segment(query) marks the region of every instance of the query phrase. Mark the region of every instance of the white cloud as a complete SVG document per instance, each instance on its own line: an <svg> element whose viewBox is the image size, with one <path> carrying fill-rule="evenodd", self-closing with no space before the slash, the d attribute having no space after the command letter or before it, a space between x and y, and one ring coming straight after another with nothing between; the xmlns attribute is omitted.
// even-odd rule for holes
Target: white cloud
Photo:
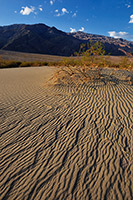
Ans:
<svg viewBox="0 0 133 200"><path fill-rule="evenodd" d="M43 11L43 8L40 7L39 10L42 11Z"/></svg>
<svg viewBox="0 0 133 200"><path fill-rule="evenodd" d="M62 16L69 13L66 8L62 8L61 12L62 11L60 14L58 9L54 11L58 14L56 14L57 17Z"/></svg>
<svg viewBox="0 0 133 200"><path fill-rule="evenodd" d="M82 28L78 30L82 32L85 30L84 27L80 27Z"/></svg>
<svg viewBox="0 0 133 200"><path fill-rule="evenodd" d="M50 0L50 4L53 5L55 1L56 0Z"/></svg>
<svg viewBox="0 0 133 200"><path fill-rule="evenodd" d="M63 16L65 13L69 13L66 8L62 8L62 12Z"/></svg>
<svg viewBox="0 0 133 200"><path fill-rule="evenodd" d="M22 7L21 11L20 9L20 14L25 15L29 15L31 13L35 13L35 7L31 6L29 7L25 6L27 7Z"/></svg>
<svg viewBox="0 0 133 200"><path fill-rule="evenodd" d="M129 23L133 23L133 13L130 17L130 19Z"/></svg>
<svg viewBox="0 0 133 200"><path fill-rule="evenodd" d="M72 17L76 17L77 15L75 12L72 16Z"/></svg>
<svg viewBox="0 0 133 200"><path fill-rule="evenodd" d="M70 28L70 33L72 33L76 32L76 29L72 28Z"/></svg>
<svg viewBox="0 0 133 200"><path fill-rule="evenodd" d="M58 17L62 15L60 14L59 12L56 16Z"/></svg>
<svg viewBox="0 0 133 200"><path fill-rule="evenodd" d="M18 11L14 11L15 15L17 12Z"/></svg>
<svg viewBox="0 0 133 200"><path fill-rule="evenodd" d="M52 5L53 5L53 1L51 0L50 3Z"/></svg>
<svg viewBox="0 0 133 200"><path fill-rule="evenodd" d="M108 32L110 36L110 37L119 38L123 37L129 33L125 32L121 32L111 31L109 32Z"/></svg>
<svg viewBox="0 0 133 200"><path fill-rule="evenodd" d="M132 6L129 4L125 4L126 7L129 8Z"/></svg>
<svg viewBox="0 0 133 200"><path fill-rule="evenodd" d="M42 5L39 5L38 9L41 11L43 11Z"/></svg>
<svg viewBox="0 0 133 200"><path fill-rule="evenodd" d="M133 35L131 35L127 32L121 32L123 31L118 32L114 31L110 31L108 32L110 36L110 37L119 38L128 39L132 41L133 41Z"/></svg>

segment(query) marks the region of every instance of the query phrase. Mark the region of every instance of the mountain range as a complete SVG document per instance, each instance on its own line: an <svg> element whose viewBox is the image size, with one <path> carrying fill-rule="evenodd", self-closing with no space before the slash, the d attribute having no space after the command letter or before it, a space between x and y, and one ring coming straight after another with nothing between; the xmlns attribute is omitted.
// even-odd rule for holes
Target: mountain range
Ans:
<svg viewBox="0 0 133 200"><path fill-rule="evenodd" d="M2 50L15 51L33 53L48 54L52 55L69 56L73 55L75 51L78 51L82 43L86 43L90 41L90 40L95 41L93 42L99 41L104 45L106 53L112 55L124 55L124 51L132 53L133 51L133 42L125 40L120 38L116 39L109 37L100 35L84 33L79 31L74 33L68 33L61 31L54 27L50 27L44 24L36 24L32 25L20 24L13 24L15 25L4 26L0 26L0 49Z"/></svg>

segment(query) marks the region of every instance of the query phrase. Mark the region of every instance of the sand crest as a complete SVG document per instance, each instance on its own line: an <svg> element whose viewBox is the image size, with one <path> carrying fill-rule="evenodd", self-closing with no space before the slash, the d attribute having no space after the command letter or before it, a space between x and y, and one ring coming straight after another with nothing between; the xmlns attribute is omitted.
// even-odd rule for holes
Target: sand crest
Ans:
<svg viewBox="0 0 133 200"><path fill-rule="evenodd" d="M132 199L132 185L131 176L132 164L131 160L132 146L132 103L133 92L132 87L127 81L119 80L121 74L117 72L115 79L106 79L106 83L100 82L96 82L81 86L79 91L72 87L60 85L54 86L47 86L46 81L53 75L54 68L46 67L42 68L1 69L0 72L0 167L0 200L22 200L20 199L33 200L45 199L52 200L66 200L75 199L80 200L89 199L95 200ZM110 73L108 69L105 76Z"/></svg>

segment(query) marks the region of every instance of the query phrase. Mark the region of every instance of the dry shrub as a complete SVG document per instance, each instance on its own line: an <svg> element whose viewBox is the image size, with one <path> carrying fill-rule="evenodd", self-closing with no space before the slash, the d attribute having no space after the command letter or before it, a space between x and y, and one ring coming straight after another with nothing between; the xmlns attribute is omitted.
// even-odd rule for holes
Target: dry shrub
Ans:
<svg viewBox="0 0 133 200"><path fill-rule="evenodd" d="M104 81L101 74L101 68L106 67L110 67L116 69L128 69L128 70L132 69L132 67L133 63L131 62L129 58L125 57L122 60L119 64L114 64L109 61L109 57L105 57L105 51L103 45L99 42L93 43L95 42L90 41L90 43L86 44L82 44L79 51L79 52L75 54L78 56L77 59L66 59L60 62L59 70L54 75L51 80L53 80L55 85L56 84L71 85L78 87L77 88L81 85L85 83L86 84L90 82L95 82L99 80L100 80ZM131 82L131 80L128 81Z"/></svg>
<svg viewBox="0 0 133 200"><path fill-rule="evenodd" d="M12 68L19 67L21 63L22 62L16 61L6 61L1 59L0 62L0 68Z"/></svg>
<svg viewBox="0 0 133 200"><path fill-rule="evenodd" d="M38 66L48 66L49 63L47 62L33 61L35 62L24 62L14 61L4 60L0 58L0 68L8 68L23 67Z"/></svg>
<svg viewBox="0 0 133 200"><path fill-rule="evenodd" d="M120 68L123 68L128 70L132 70L133 68L133 63L131 58L126 56L124 56L121 60L120 64L119 62Z"/></svg>
<svg viewBox="0 0 133 200"><path fill-rule="evenodd" d="M54 83L57 84L73 85L74 86L79 87L79 85L86 84L91 81L95 81L101 79L101 72L99 62L99 60L105 65L103 56L105 53L104 49L102 44L98 42L95 43L91 41L87 44L82 44L78 53L76 53L78 57L78 59L64 59L66 60L62 61L63 67L60 66L58 72L55 73L51 80L54 80Z"/></svg>
<svg viewBox="0 0 133 200"><path fill-rule="evenodd" d="M84 65L85 66L72 66L68 65L70 66L66 66L62 67L60 66L59 65L58 70L49 81L51 82L52 80L55 85L69 85L73 86L77 88L79 88L79 86L83 84L87 84L93 81L97 81L101 79L101 70L97 66L93 66L89 67Z"/></svg>

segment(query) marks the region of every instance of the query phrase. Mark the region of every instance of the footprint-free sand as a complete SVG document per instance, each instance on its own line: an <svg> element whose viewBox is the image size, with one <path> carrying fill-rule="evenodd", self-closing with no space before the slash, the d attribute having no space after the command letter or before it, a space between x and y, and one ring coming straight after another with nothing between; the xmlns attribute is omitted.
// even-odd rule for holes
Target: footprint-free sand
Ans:
<svg viewBox="0 0 133 200"><path fill-rule="evenodd" d="M101 81L97 82L91 82L86 85L82 85L78 91L71 86L58 85L52 86L47 84L47 80L53 75L54 68L50 67L44 67L40 68L0 69L0 200L58 200L116 200L132 200L132 162L131 158L132 154L132 113L133 93L132 86L126 81L121 80L121 72L116 72L117 78L106 77L106 83ZM110 73L107 68L106 76Z"/></svg>

